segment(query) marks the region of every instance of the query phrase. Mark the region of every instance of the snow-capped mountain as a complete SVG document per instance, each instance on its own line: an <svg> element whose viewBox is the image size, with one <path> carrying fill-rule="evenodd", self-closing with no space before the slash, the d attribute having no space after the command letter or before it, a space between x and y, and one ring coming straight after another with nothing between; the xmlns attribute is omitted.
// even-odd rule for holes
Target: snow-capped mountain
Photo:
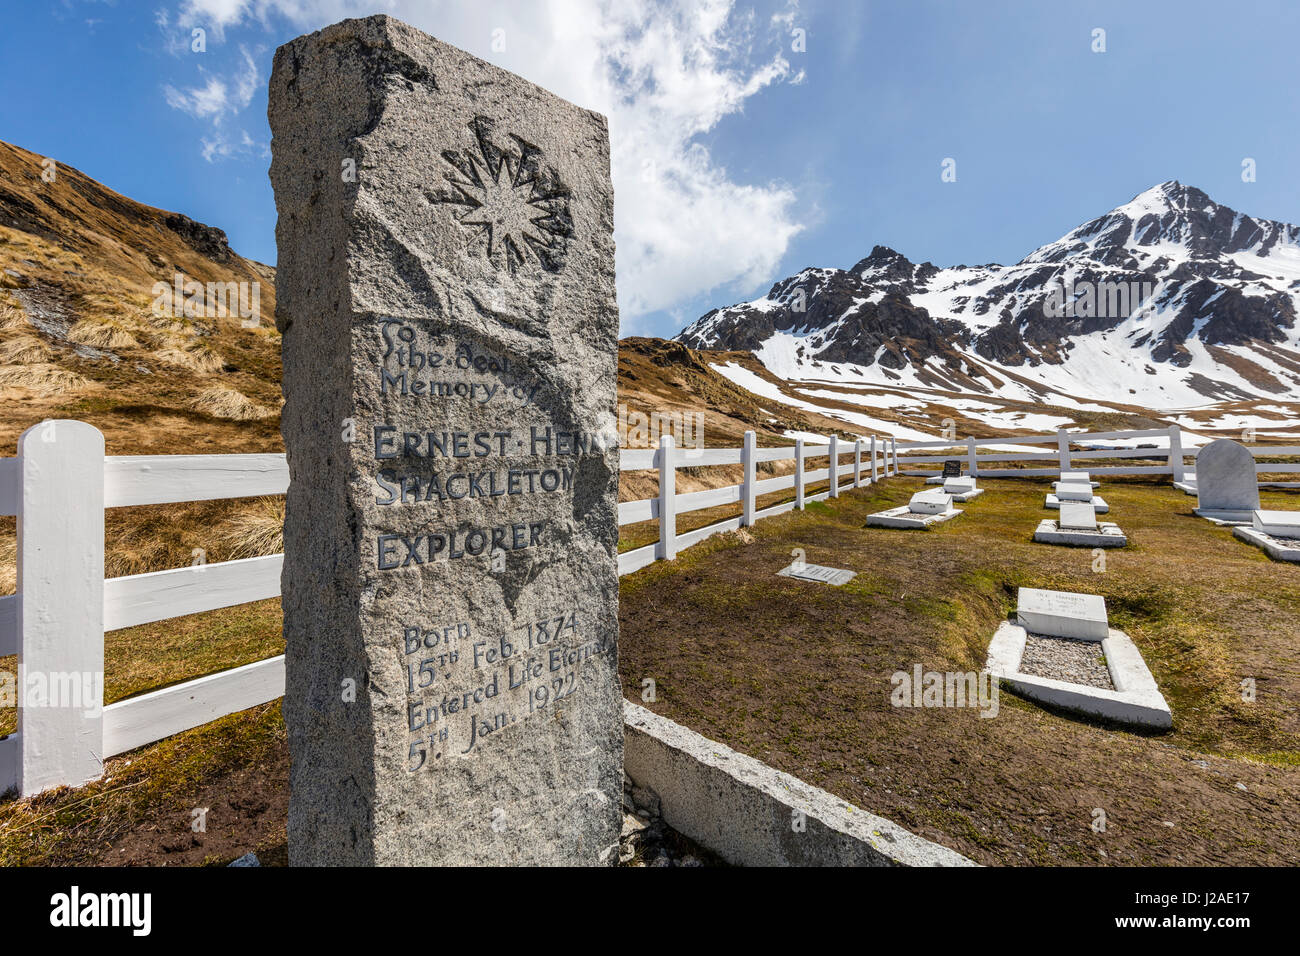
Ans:
<svg viewBox="0 0 1300 956"><path fill-rule="evenodd" d="M928 262L918 264L882 245L850 269L810 268L777 283L762 299L712 311L683 330L676 338L694 348L750 350L780 378L914 386L1027 398L1052 392L1157 407L1198 405L1210 401L1300 398L1300 227L1248 216L1214 202L1203 192L1172 180L1154 187L1108 213L1039 248L1014 265L936 267Z"/></svg>

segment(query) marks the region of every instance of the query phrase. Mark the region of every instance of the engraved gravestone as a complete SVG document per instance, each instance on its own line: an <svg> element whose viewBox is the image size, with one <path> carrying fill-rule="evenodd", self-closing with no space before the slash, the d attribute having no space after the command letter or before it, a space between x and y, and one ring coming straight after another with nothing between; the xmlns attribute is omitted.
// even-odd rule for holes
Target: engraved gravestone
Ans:
<svg viewBox="0 0 1300 956"><path fill-rule="evenodd" d="M959 477L961 474L961 461L958 459L950 459L944 461L942 473L943 478Z"/></svg>
<svg viewBox="0 0 1300 956"><path fill-rule="evenodd" d="M1017 598L1017 623L1031 633L1049 636L1101 641L1108 637L1108 619L1104 597L1095 595L1020 587Z"/></svg>
<svg viewBox="0 0 1300 956"><path fill-rule="evenodd" d="M288 834L291 864L590 864L612 861L622 821L622 697L617 677L617 447L614 424L617 330L607 121L384 15L340 23L287 44L276 53L269 101L279 257L277 322L283 333L283 432L290 470L283 579L287 682L284 706L291 756Z"/></svg>

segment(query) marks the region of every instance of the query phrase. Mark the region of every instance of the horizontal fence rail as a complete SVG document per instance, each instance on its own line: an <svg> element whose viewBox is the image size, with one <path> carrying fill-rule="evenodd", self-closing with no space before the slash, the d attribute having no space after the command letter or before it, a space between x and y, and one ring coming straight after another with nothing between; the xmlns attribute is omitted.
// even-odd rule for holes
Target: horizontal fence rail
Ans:
<svg viewBox="0 0 1300 956"><path fill-rule="evenodd" d="M20 438L18 458L0 458L0 515L18 516L19 594L0 597L0 657L18 655L26 673L101 674L105 632L278 597L284 555L251 558L103 579L104 509L285 494L290 480L283 454L151 456L104 456L102 434L84 422L56 421L34 426ZM618 554L618 574L630 574L717 534L738 529L900 473L932 477L941 471L915 468L960 458L971 475L991 477L1058 475L1078 462L1123 461L1087 469L1094 474L1169 474L1178 483L1189 477L1178 427L1163 429L910 442L872 436L846 442L833 435L825 444L797 440L790 447L758 448L754 431L746 432L742 448L678 448L667 434L656 448L620 450L620 471L658 473L658 495L617 504L618 526L658 522L658 541ZM0 793L15 787L24 797L58 785L78 785L101 776L103 759L283 696L285 659L281 655L102 706L102 697L76 712L55 708L20 708L20 732L0 739ZM678 493L677 480L683 469L740 465L743 476L738 484ZM678 516L721 507L738 507L739 514L679 533ZM1254 458L1300 456L1300 446L1251 447ZM1259 473L1298 473L1300 464L1258 461ZM1167 439L1162 447L1097 447L1107 441L1139 442L1152 438ZM790 473L759 477L759 469L791 463ZM759 509L758 498L791 492L787 499ZM1024 447L1049 443L1056 447L1036 453ZM1047 467L987 467L1024 462Z"/></svg>

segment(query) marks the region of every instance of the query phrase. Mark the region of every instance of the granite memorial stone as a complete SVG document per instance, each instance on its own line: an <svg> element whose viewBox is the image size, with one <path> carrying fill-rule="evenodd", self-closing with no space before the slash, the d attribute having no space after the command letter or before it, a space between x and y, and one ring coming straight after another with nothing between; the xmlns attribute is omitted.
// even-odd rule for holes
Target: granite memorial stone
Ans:
<svg viewBox="0 0 1300 956"><path fill-rule="evenodd" d="M617 675L617 444L614 418L618 327L608 133L605 119L384 15L336 24L278 49L270 83L271 175L278 211L277 323L283 334L283 433L290 470L282 582L287 681L284 709L291 758L288 840L290 864L595 864L615 859L622 817L622 697Z"/></svg>

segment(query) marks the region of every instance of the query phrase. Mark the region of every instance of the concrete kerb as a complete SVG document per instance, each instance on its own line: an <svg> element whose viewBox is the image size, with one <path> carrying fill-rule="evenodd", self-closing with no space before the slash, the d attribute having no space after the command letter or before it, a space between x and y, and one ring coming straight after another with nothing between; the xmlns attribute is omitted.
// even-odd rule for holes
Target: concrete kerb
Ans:
<svg viewBox="0 0 1300 956"><path fill-rule="evenodd" d="M952 850L922 838L885 819L862 810L822 790L709 739L625 699L625 773L634 785L656 793L665 824L737 866L976 866L973 861Z"/></svg>

